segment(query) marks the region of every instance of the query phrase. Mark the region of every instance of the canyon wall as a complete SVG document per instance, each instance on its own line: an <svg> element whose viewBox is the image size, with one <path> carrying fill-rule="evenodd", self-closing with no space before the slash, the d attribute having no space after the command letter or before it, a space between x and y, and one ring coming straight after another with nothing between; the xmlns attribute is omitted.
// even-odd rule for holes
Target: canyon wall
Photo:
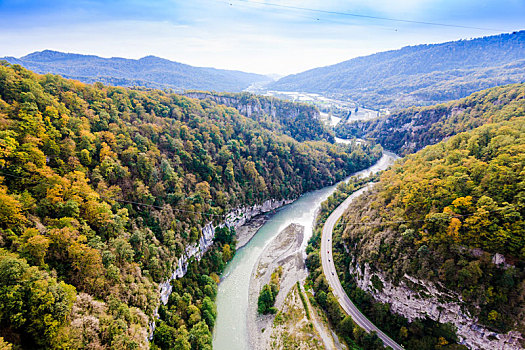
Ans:
<svg viewBox="0 0 525 350"><path fill-rule="evenodd" d="M172 290L171 280L183 277L186 273L190 259L194 257L199 261L209 248L212 246L215 235L215 228L211 222L202 228L202 233L198 243L187 246L183 254L178 260L174 270L170 277L165 281L159 284L160 301L166 306L167 303ZM224 222L216 227L227 227L237 229L256 216L265 213L272 211L292 202L294 200L278 200L272 199L266 201L261 204L248 207L242 207L234 209L227 214ZM150 321L150 330L149 339L152 339L155 328L155 321ZM155 312L155 317L158 317L158 306Z"/></svg>
<svg viewBox="0 0 525 350"><path fill-rule="evenodd" d="M189 92L185 94L188 97L202 100L209 99L223 105L237 109L241 114L250 118L266 114L274 118L279 117L283 119L293 119L302 113L306 113L313 118L320 119L320 113L314 106L302 104L294 102L282 100L271 97L251 95L233 94L219 94L203 92Z"/></svg>
<svg viewBox="0 0 525 350"><path fill-rule="evenodd" d="M472 349L498 349L502 350L523 349L519 342L524 340L519 332L511 331L506 334L496 333L479 324L476 318L471 316L462 305L462 297L456 293L447 290L442 286L429 281L421 280L405 275L397 287L386 279L384 274L379 271L372 271L368 264L361 266L355 262L349 266L350 272L354 277L358 287L371 294L376 301L390 305L391 311L406 317L409 321L427 317L441 323L452 323L457 329L457 334L460 339L460 343ZM372 283L374 275L382 282L378 283L376 277Z"/></svg>

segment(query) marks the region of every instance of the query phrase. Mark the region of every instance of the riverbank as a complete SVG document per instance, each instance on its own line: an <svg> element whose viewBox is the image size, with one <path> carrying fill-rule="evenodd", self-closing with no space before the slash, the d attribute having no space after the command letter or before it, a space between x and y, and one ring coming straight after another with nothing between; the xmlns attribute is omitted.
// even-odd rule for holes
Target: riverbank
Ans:
<svg viewBox="0 0 525 350"><path fill-rule="evenodd" d="M268 220L271 216L271 214L262 214L253 218L240 227L236 231L236 241L237 239L236 249L239 249L245 246L255 235L258 231Z"/></svg>
<svg viewBox="0 0 525 350"><path fill-rule="evenodd" d="M247 244L239 249L223 273L224 277L218 287L217 302L217 318L214 330L213 341L214 348L224 350L252 350L249 340L247 325L250 280L258 259L264 249L274 238L280 232L292 223L297 223L305 227L304 232L303 246L306 246L306 241L312 236L313 224L316 211L324 200L335 190L337 185L333 185L322 189L306 193L292 203L281 208L272 214ZM390 163L391 154L385 151L383 156L376 164L369 168L354 174L366 176L370 173L386 168Z"/></svg>
<svg viewBox="0 0 525 350"><path fill-rule="evenodd" d="M317 312L305 297L306 308L301 300L297 282L302 283L307 276L302 247L305 230L304 226L292 223L279 233L265 248L254 267L251 276L249 290L249 302L247 320L248 333L251 349L279 349L289 346L299 349L335 349L336 345L327 326L322 323L317 316ZM264 285L269 283L271 276L277 269L281 270L280 284L274 307L279 311L276 315L261 315L257 313L257 302L260 291Z"/></svg>
<svg viewBox="0 0 525 350"><path fill-rule="evenodd" d="M306 272L300 249L304 236L304 227L296 224L291 224L283 230L266 246L255 265L251 275L249 290L249 302L247 319L248 321L248 331L250 343L252 349L267 349L270 341L270 332L263 332L271 328L275 315L259 315L257 312L257 304L258 296L262 286L269 283L271 275L278 267L282 268L282 274L280 280L280 286L274 306L278 311L282 308L285 298L290 290L298 280L306 279Z"/></svg>

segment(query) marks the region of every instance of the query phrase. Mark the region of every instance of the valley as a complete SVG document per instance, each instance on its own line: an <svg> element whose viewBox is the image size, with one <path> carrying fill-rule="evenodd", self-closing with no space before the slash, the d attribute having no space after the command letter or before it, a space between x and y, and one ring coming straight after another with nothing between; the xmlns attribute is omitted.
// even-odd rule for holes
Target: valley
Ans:
<svg viewBox="0 0 525 350"><path fill-rule="evenodd" d="M389 113L388 109L383 109L380 111L371 110L360 106L356 103L351 101L337 99L314 93L289 91L272 91L260 90L262 94L296 102L312 104L320 110L321 115L325 118L329 116L351 121L368 120Z"/></svg>
<svg viewBox="0 0 525 350"><path fill-rule="evenodd" d="M24 347L49 347L52 342L69 341L77 345L87 341L102 347L127 343L146 348L151 340L161 348L175 340L195 346L211 345L211 333L217 315L214 302L220 273L235 253L234 222L245 222L248 211L260 213L268 201L282 203L296 198L303 193L330 185L371 164L381 156L381 149L363 144L337 145L319 140L318 135L332 135L319 120L312 118L298 126L286 123L286 113L265 125L242 115L235 109L207 100L193 99L167 92L105 87L101 84L88 85L54 76L40 76L17 66L2 64L0 68L2 187L0 259L6 271L18 264L50 285L38 283L19 295L10 296L9 289L2 289L0 296L7 304L55 288L62 298L48 301L72 317L66 319L51 308L36 317L29 317L18 323L10 318L3 321L11 326L3 328L2 338ZM25 286L24 274L2 276L2 284ZM98 326L87 326L92 320L120 330L108 335ZM43 334L42 322L55 322L54 331ZM308 118L303 105L297 105L299 112L295 117ZM35 316L27 303L18 313ZM283 108L294 107L283 102Z"/></svg>
<svg viewBox="0 0 525 350"><path fill-rule="evenodd" d="M223 273L224 278L219 285L217 299L218 316L214 336L214 347L223 349L227 346L233 349L250 349L249 334L246 323L248 318L255 315L248 315L249 303L254 301L249 299L249 287L255 265L264 248L268 244L286 227L291 224L298 224L304 227L304 238L298 253L304 251L307 242L312 235L314 221L318 208L322 202L326 200L338 185L334 185L302 195L299 199L277 211L259 230L250 242L238 251ZM365 176L386 169L395 159L394 155L386 153L376 164L369 168L353 175L360 175Z"/></svg>
<svg viewBox="0 0 525 350"><path fill-rule="evenodd" d="M350 100L344 99L338 99L337 97L325 94L293 91L278 91L268 90L269 81L263 83L258 83L256 87L248 87L245 91L252 93L281 99L315 106L320 112L321 118L334 126L339 120L357 121L370 120L383 115L387 115L391 112L385 108L378 110L367 109Z"/></svg>
<svg viewBox="0 0 525 350"><path fill-rule="evenodd" d="M39 3L32 1L0 2L0 203L0 350L288 350L295 349L378 350L525 350L525 29L525 2L488 0L481 5L462 2L309 2L244 0L181 2L109 2L97 1Z"/></svg>

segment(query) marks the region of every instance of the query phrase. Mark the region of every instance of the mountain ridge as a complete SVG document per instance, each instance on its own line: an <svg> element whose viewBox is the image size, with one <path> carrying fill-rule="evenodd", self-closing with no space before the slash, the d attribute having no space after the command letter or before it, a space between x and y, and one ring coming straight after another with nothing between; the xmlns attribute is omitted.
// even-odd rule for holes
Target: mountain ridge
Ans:
<svg viewBox="0 0 525 350"><path fill-rule="evenodd" d="M513 33L434 44L407 46L397 50L392 50L355 58L332 65L313 69L293 75L287 76L269 85L270 90L301 91L336 95L354 100L364 105L379 107L404 107L414 104L427 105L464 97L476 91L505 83L520 82L525 81L525 30ZM485 78L480 85L480 78Z"/></svg>
<svg viewBox="0 0 525 350"><path fill-rule="evenodd" d="M178 90L195 89L238 92L248 87L253 83L270 80L267 76L252 73L248 73L236 70L228 70L209 67L198 67L150 55L137 59L131 59L119 57L106 58L94 55L87 55L75 53L68 53L51 50L44 50L30 53L19 58L9 56L0 58L14 64L18 64L41 74L53 73L61 75L66 78L73 78L86 83L92 83L97 81L122 86L144 86L150 88L172 88Z"/></svg>

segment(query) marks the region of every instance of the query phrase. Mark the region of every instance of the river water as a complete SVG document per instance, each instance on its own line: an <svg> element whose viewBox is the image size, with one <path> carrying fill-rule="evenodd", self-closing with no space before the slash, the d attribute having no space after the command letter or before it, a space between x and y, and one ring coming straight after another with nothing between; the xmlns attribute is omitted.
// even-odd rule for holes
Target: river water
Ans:
<svg viewBox="0 0 525 350"><path fill-rule="evenodd" d="M306 247L308 241L312 234L315 213L320 204L330 196L335 189L337 184L304 194L292 203L283 207L273 215L269 219L259 230L249 243L237 251L234 257L227 266L222 276L223 278L218 288L217 303L217 317L213 339L213 348L219 350L250 350L247 326L247 319L249 284L252 271L265 246L282 230L291 223L297 223L305 226L305 237L302 249ZM386 169L398 158L395 154L385 151L381 159L374 165L369 168L354 174L365 176Z"/></svg>

